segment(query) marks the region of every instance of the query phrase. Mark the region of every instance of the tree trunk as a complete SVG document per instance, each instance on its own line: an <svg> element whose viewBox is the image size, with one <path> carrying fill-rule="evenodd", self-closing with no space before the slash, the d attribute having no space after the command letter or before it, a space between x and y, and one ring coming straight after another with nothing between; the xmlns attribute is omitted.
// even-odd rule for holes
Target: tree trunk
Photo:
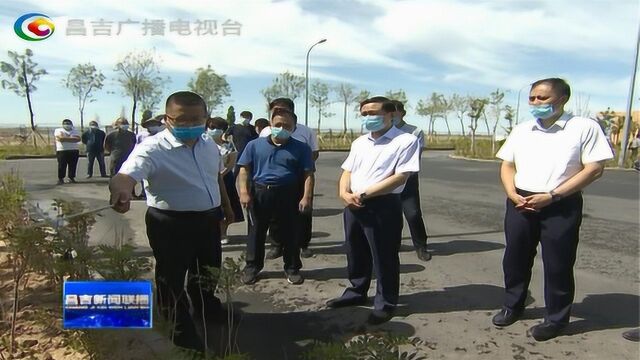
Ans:
<svg viewBox="0 0 640 360"><path fill-rule="evenodd" d="M465 130L463 118L459 118L459 119L461 126L461 130L463 138L466 138L466 130Z"/></svg>
<svg viewBox="0 0 640 360"><path fill-rule="evenodd" d="M36 129L34 119L34 115L31 101L30 96L30 88L27 76L26 68L26 64L23 60L22 66L23 64L22 69L23 73L22 74L25 86L25 92L28 104L29 111L30 115L30 121L32 133L34 149L35 147L37 150L37 141L35 133Z"/></svg>
<svg viewBox="0 0 640 360"><path fill-rule="evenodd" d="M451 135L450 125L449 127L449 125L447 116L444 116L443 118L445 122L447 129L448 136L450 139Z"/></svg>
<svg viewBox="0 0 640 360"><path fill-rule="evenodd" d="M320 106L318 109L318 118L317 133L320 134L321 122L321 117L322 109Z"/></svg>
<svg viewBox="0 0 640 360"><path fill-rule="evenodd" d="M135 120L135 116L137 105L137 100L135 96L133 99L132 113L131 118L131 128L137 135L137 130Z"/></svg>
<svg viewBox="0 0 640 360"><path fill-rule="evenodd" d="M344 133L346 136L347 130L347 107L348 105L346 101L345 101L344 105L344 109L343 124Z"/></svg>

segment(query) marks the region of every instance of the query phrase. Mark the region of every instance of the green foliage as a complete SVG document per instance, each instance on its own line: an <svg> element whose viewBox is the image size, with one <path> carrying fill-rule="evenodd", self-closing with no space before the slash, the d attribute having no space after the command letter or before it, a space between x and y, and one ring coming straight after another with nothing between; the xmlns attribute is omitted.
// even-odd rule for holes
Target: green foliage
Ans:
<svg viewBox="0 0 640 360"><path fill-rule="evenodd" d="M46 70L37 68L38 64L32 61L33 52L27 48L24 55L20 55L16 52L12 51L8 51L8 55L12 63L4 62L0 62L0 72L4 73L6 78L0 82L2 88L13 92L20 97L24 97L29 93L38 90L34 84L41 76L47 74Z"/></svg>
<svg viewBox="0 0 640 360"><path fill-rule="evenodd" d="M96 100L92 98L93 91L102 89L105 76L90 63L78 64L70 70L65 80L63 80L63 85L71 91L73 95L78 99L78 107L80 114L80 121L81 131L84 127L84 109L87 101L92 102Z"/></svg>
<svg viewBox="0 0 640 360"><path fill-rule="evenodd" d="M385 96L391 100L396 100L402 102L406 110L410 107L408 102L408 98L404 90L403 89L399 89L396 91L390 90L385 93Z"/></svg>
<svg viewBox="0 0 640 360"><path fill-rule="evenodd" d="M2 233L0 235L5 235L6 231L12 228L22 221L23 209L23 205L26 198L26 193L23 182L16 173L12 172L3 175L0 181L0 224Z"/></svg>
<svg viewBox="0 0 640 360"><path fill-rule="evenodd" d="M148 258L140 256L135 253L135 246L130 244L130 239L125 241L123 233L116 234L114 241L114 245L106 245L104 244L98 245L97 257L94 268L97 273L107 280L131 280L140 279L143 275L151 270L151 263Z"/></svg>
<svg viewBox="0 0 640 360"><path fill-rule="evenodd" d="M202 96L207 106L209 116L216 107L222 104L222 98L230 96L231 89L224 75L219 75L212 69L210 65L207 65L207 68L198 68L196 71L196 77L191 79L188 84L190 90Z"/></svg>
<svg viewBox="0 0 640 360"><path fill-rule="evenodd" d="M236 118L235 111L233 106L229 106L227 113L226 119L229 126L234 125L236 120Z"/></svg>
<svg viewBox="0 0 640 360"><path fill-rule="evenodd" d="M321 121L323 117L329 117L333 115L333 113L326 111L327 108L330 104L329 95L331 88L326 84L321 82L315 81L311 86L309 97L310 102L312 107L315 107L318 111L317 129L320 131L321 125Z"/></svg>
<svg viewBox="0 0 640 360"><path fill-rule="evenodd" d="M495 159L495 154L492 150L492 141L488 139L481 139L475 141L475 152L472 148L471 139L467 137L468 138L458 138L455 143L455 155L474 158L483 159ZM499 149L504 142L504 140L496 142L496 149Z"/></svg>
<svg viewBox="0 0 640 360"><path fill-rule="evenodd" d="M401 336L396 336L386 333L384 334L366 334L358 336L345 343L315 343L310 350L304 353L303 359L308 360L416 360L427 359L422 355L418 348L423 342L418 338L409 338ZM408 350L403 350L403 348L408 348Z"/></svg>

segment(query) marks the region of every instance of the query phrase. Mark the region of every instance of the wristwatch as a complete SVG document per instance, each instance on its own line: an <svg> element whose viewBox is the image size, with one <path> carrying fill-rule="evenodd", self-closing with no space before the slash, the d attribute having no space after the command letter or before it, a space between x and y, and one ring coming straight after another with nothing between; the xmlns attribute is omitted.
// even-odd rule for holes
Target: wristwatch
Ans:
<svg viewBox="0 0 640 360"><path fill-rule="evenodd" d="M364 201L365 200L367 196L366 192L364 192L360 194L360 201Z"/></svg>
<svg viewBox="0 0 640 360"><path fill-rule="evenodd" d="M552 190L549 193L550 196L551 194L552 203L554 203L562 199L562 196L554 192L556 191Z"/></svg>

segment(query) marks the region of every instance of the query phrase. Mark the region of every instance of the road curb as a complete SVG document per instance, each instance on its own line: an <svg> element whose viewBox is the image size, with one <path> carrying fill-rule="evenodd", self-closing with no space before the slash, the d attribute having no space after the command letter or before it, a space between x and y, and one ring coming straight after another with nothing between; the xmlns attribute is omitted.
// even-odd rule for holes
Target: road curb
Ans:
<svg viewBox="0 0 640 360"><path fill-rule="evenodd" d="M469 158L467 157L454 155L450 154L448 157L452 159L458 160L462 160L480 162L488 162L499 163L503 160L482 159ZM625 171L628 172L636 172L637 170L630 168L607 167L606 168L605 166L605 170Z"/></svg>

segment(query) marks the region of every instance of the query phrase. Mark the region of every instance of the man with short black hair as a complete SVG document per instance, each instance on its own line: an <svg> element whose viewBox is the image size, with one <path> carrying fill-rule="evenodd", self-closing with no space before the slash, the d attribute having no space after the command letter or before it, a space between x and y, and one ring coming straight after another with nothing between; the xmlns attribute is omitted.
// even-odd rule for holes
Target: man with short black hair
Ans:
<svg viewBox="0 0 640 360"><path fill-rule="evenodd" d="M532 84L529 96L530 111L534 118L515 127L496 156L502 160L500 175L506 195L505 233L506 245L503 261L505 296L502 310L493 317L492 321L495 326L508 326L519 320L524 310L537 246L541 244L544 273L544 294L546 310L544 322L533 327L529 330L536 341L544 341L557 337L569 322L575 287L573 269L576 258L583 203L581 190L603 175L605 162L614 156L604 133L597 122L565 112L564 107L570 96L570 87L564 80L557 78L537 80Z"/></svg>
<svg viewBox="0 0 640 360"><path fill-rule="evenodd" d="M242 281L246 284L252 284L257 281L259 273L264 268L264 249L267 229L272 219L279 228L278 237L283 249L284 270L288 282L297 285L305 281L300 273L301 263L296 229L300 213L310 213L312 209L315 166L313 162L309 146L291 137L297 119L294 113L284 109L279 109L274 111L271 117L271 136L259 138L249 143L238 163L240 167L239 178L240 200L243 207L247 209L250 225L246 256L246 265L243 271ZM300 188L304 188L302 198L300 194Z"/></svg>
<svg viewBox="0 0 640 360"><path fill-rule="evenodd" d="M269 127L269 120L268 120L264 118L258 118L260 119L256 119L254 126L255 126L256 133L259 134L267 127Z"/></svg>
<svg viewBox="0 0 640 360"><path fill-rule="evenodd" d="M403 213L409 227L412 241L418 258L423 261L430 261L431 255L427 250L427 234L420 203L419 184L419 173L410 174L408 178L401 196L402 201ZM405 122L404 117L406 114L403 103L397 100L391 100L396 109L393 120L394 126L406 133L412 134L418 138L420 147L420 156L424 148L424 135L421 129Z"/></svg>
<svg viewBox="0 0 640 360"><path fill-rule="evenodd" d="M327 306L333 308L365 304L373 272L377 280L374 308L367 321L372 324L378 324L391 320L399 297L400 274L399 253L403 225L401 195L407 179L411 174L419 171L419 142L415 136L405 133L394 127L392 121L395 105L386 98L379 96L365 100L360 105L361 119L363 126L371 132L361 136L353 142L348 157L342 165L343 172L339 184L339 194L345 206L343 214L346 245L348 278L351 284L340 297L327 301Z"/></svg>
<svg viewBox="0 0 640 360"><path fill-rule="evenodd" d="M66 173L71 183L76 183L75 179L76 175L76 170L79 157L79 144L81 141L80 133L74 128L72 121L68 119L64 119L62 122L62 128L55 129L54 134L56 141L56 154L58 165L58 186L64 183L65 172Z"/></svg>
<svg viewBox="0 0 640 360"><path fill-rule="evenodd" d="M148 138L136 147L110 184L111 200L115 210L123 213L129 210L133 189L137 181L145 180L148 207L145 219L148 239L156 261L155 270L158 304L162 315L174 325L172 340L178 346L203 351L205 339L201 339L196 330L196 319L224 320L219 300L215 296L215 283L202 287L200 281L212 275L207 271L211 267L219 269L221 264L220 223L224 217L231 222L234 216L228 200L221 175L222 165L219 151L214 141L204 134L207 114L205 101L198 95L192 92L180 91L168 97L166 105L166 129L154 136Z"/></svg>
<svg viewBox="0 0 640 360"><path fill-rule="evenodd" d="M252 113L248 111L241 111L240 116L241 120L240 124L235 124L229 127L225 133L223 139L232 143L238 152L238 158L240 158L247 144L258 137L254 127L251 123ZM237 166L234 171L235 175L238 175L239 168Z"/></svg>
<svg viewBox="0 0 640 360"><path fill-rule="evenodd" d="M88 161L87 178L92 178L93 170L94 161L97 160L101 177L107 177L104 156L104 150L105 132L100 129L96 120L89 122L89 128L82 136L82 143L85 144Z"/></svg>
<svg viewBox="0 0 640 360"><path fill-rule="evenodd" d="M298 239L301 251L301 257L306 258L312 257L313 253L309 246L312 234L312 213L304 213L300 215L300 223L298 229ZM313 160L316 161L319 156L319 147L316 134L307 126L297 123L297 117L291 137L295 139L307 144L311 148ZM270 236L272 247L265 257L268 259L274 259L282 256L282 246L278 241L278 236L279 229L276 223L272 223L269 228ZM277 98L270 102L269 109L272 112L279 109L283 109L295 113L295 106L293 101L288 98ZM271 128L266 126L259 134L260 137L268 137L271 133ZM303 189L300 190L302 197Z"/></svg>

